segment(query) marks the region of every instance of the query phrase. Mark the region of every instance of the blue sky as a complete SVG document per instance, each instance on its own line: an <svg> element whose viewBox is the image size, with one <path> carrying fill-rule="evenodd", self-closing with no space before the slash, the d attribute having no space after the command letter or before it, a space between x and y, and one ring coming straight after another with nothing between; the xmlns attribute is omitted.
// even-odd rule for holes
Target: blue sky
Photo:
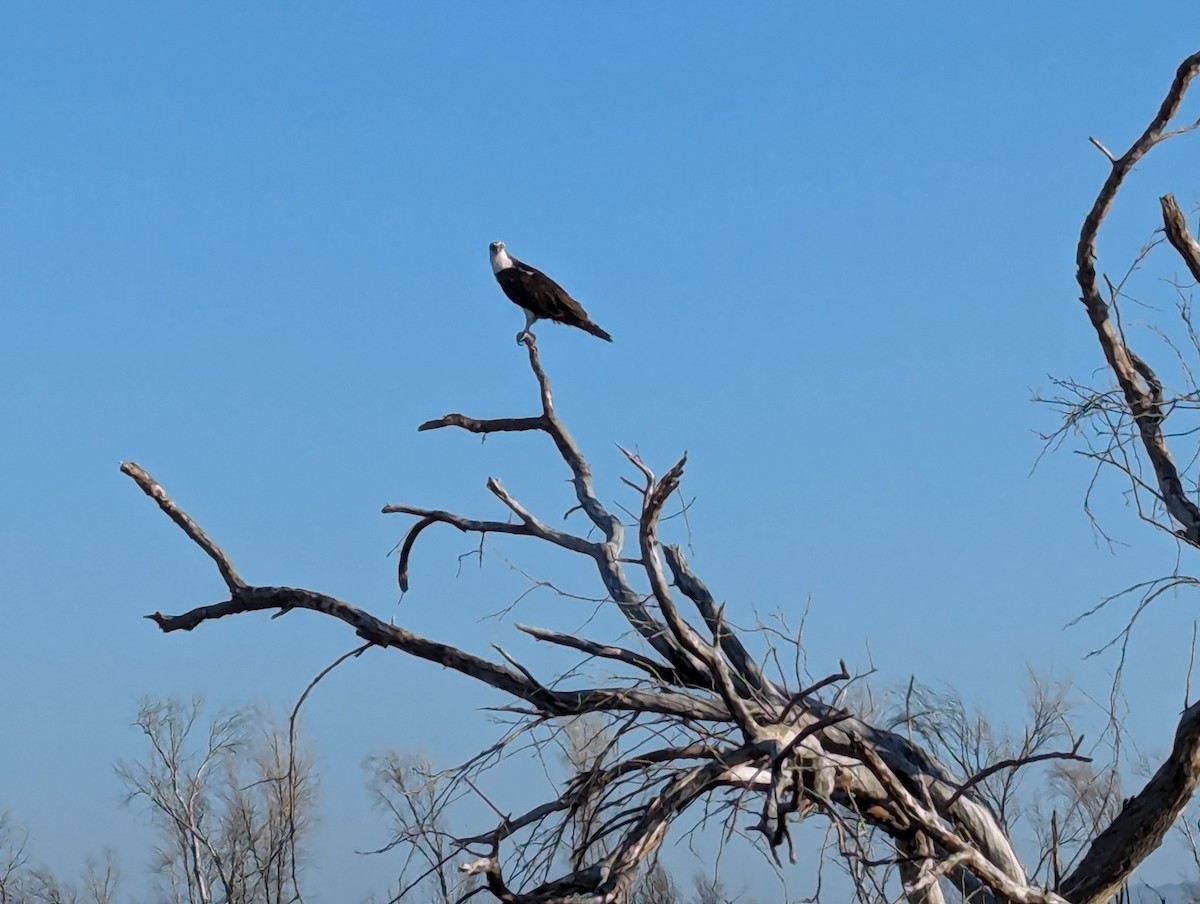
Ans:
<svg viewBox="0 0 1200 904"><path fill-rule="evenodd" d="M244 618L164 637L140 616L222 599L216 571L116 469L123 458L141 462L222 542L250 581L313 586L480 653L495 641L547 672L558 662L490 614L525 587L504 560L592 592L588 572L520 541L495 543L484 570L455 575L462 536L426 534L413 569L413 590L398 607L390 549L408 523L377 513L389 501L502 517L483 480L493 474L535 510L555 516L570 505L560 466L537 438L416 434L416 424L446 411L520 415L536 404L523 355L512 342L522 317L494 285L485 253L494 238L570 287L616 342L542 326L542 347L560 405L613 498L621 498L619 441L662 468L688 449L696 568L737 615L813 605L808 630L814 671L875 662L881 687L917 676L952 686L1002 719L1018 717L1025 663L1056 669L1103 696L1114 660L1082 660L1124 623L1116 611L1064 633L1062 625L1105 594L1171 569L1175 547L1138 523L1111 484L1101 507L1124 546L1115 554L1098 542L1081 508L1090 469L1064 450L1029 474L1052 414L1029 401L1051 374L1087 377L1101 361L1072 284L1073 242L1106 169L1088 135L1121 149L1145 126L1181 57L1195 50L1195 4L1164 2L1131 16L1125 3L1047 4L592 4L576 3L96 5L7 4L0 8L0 377L3 615L0 643L0 804L30 825L37 855L66 870L107 843L117 846L134 889L143 881L144 827L121 803L111 763L138 750L130 724L138 696L203 693L215 704L264 701L282 708L355 638L318 617ZM449 764L494 730L474 708L492 700L465 681L395 655L373 654L334 673L306 708L325 790L323 901L383 888L390 866L351 854L379 843L384 827L368 810L360 761L383 746L420 749ZM1181 700L1193 601L1180 597L1153 610L1134 643L1127 689L1137 741L1149 753L1168 746ZM1101 246L1118 270L1155 227L1159 193L1195 202L1198 143L1183 139L1140 166ZM571 630L591 609L535 594L515 618ZM1172 879L1183 861L1167 851L1156 868Z"/></svg>

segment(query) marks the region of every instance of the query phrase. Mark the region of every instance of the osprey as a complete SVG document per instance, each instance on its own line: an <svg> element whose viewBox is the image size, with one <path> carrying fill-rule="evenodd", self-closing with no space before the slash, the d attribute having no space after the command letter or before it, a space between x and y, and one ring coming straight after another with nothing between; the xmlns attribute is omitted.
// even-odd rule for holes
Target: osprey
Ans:
<svg viewBox="0 0 1200 904"><path fill-rule="evenodd" d="M576 327L607 341L612 342L610 334L591 321L583 307L552 279L537 269L510 256L503 241L490 243L490 259L495 278L507 297L526 311L526 326L515 338L519 344L532 335L529 330L538 319L546 319Z"/></svg>

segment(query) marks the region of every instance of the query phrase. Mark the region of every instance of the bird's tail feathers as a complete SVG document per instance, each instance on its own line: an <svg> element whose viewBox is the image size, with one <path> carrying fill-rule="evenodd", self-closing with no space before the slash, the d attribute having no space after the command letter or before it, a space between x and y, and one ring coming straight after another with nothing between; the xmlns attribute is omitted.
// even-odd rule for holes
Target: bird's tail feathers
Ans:
<svg viewBox="0 0 1200 904"><path fill-rule="evenodd" d="M582 328L591 334L599 338L609 342L613 342L611 335L606 331L593 322L589 321L581 324Z"/></svg>

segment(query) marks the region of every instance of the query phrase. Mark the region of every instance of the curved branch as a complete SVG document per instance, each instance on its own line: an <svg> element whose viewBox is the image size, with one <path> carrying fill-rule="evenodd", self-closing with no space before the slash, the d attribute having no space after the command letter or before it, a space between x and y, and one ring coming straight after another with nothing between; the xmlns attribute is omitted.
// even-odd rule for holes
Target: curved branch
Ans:
<svg viewBox="0 0 1200 904"><path fill-rule="evenodd" d="M740 748L719 757L717 762L696 766L676 776L657 794L629 829L615 850L600 861L522 893L513 892L503 880L500 865L495 855L477 859L460 867L466 874L483 874L492 894L506 904L565 904L569 901L591 904L610 904L624 900L641 864L647 861L662 842L671 823L698 798L721 786L739 781L738 767L759 755L751 748Z"/></svg>
<svg viewBox="0 0 1200 904"><path fill-rule="evenodd" d="M454 527L463 532L492 533L503 533L530 536L535 535L528 525L522 523L476 520L442 510L433 510L397 504L388 504L381 509L382 514L407 514L419 517L432 523L444 523Z"/></svg>
<svg viewBox="0 0 1200 904"><path fill-rule="evenodd" d="M448 524L463 532L490 533L503 533L528 536L535 536L534 532L526 525L518 523L474 520L441 510L430 510L401 505L385 505L382 510L383 514L399 513L419 516L420 520L411 527L401 546L397 569L397 578L401 592L407 592L409 588L409 566L412 549L418 536L427 528L437 523Z"/></svg>
<svg viewBox="0 0 1200 904"><path fill-rule="evenodd" d="M1125 806L1109 826L1095 838L1075 870L1062 881L1061 893L1076 904L1090 904L1106 901L1124 884L1137 866L1158 847L1200 784L1200 701L1184 710L1177 728L1172 752L1139 793L1127 801Z"/></svg>
<svg viewBox="0 0 1200 904"><path fill-rule="evenodd" d="M381 511L385 514L408 514L420 517L407 534L401 546L398 565L398 584L403 593L409 589L408 575L411 551L419 534L434 523L442 523L450 525L463 532L485 533L500 533L535 537L552 542L561 547L596 558L600 548L595 544L570 534L549 527L522 508L494 478L490 478L487 485L510 509L522 519L522 523L474 520L444 510L432 510L397 504L385 505Z"/></svg>
<svg viewBox="0 0 1200 904"><path fill-rule="evenodd" d="M1156 474L1160 495L1170 515L1181 527L1179 535L1194 545L1200 546L1200 509L1187 495L1162 433L1161 392L1156 393L1147 371L1147 365L1131 353L1110 316L1108 306L1101 293L1095 267L1097 234L1125 178L1138 161L1158 143L1193 126L1167 133L1166 127L1175 115L1191 82L1200 71L1199 52L1183 60L1158 111L1146 129L1123 156L1112 161L1111 170L1083 224L1077 248L1077 281L1082 291L1081 297L1108 363L1117 379L1138 428L1144 448ZM1143 388L1140 377L1150 383L1149 388Z"/></svg>
<svg viewBox="0 0 1200 904"><path fill-rule="evenodd" d="M1113 323L1098 284L1095 266L1097 234L1128 172L1152 148L1165 139L1200 126L1198 122L1170 132L1166 131L1193 80L1200 72L1200 51L1183 60L1159 109L1143 133L1122 157L1112 160L1112 168L1082 226L1077 252L1077 276L1083 302L1109 365L1117 379L1157 479L1159 495L1170 517L1181 527L1175 534L1193 545L1200 546L1200 508L1187 494L1161 428L1164 420L1162 385L1151 367L1128 347L1119 329ZM1200 703L1188 708L1180 720L1172 753L1143 789L1093 842L1075 870L1061 884L1062 893L1079 904L1107 901L1127 880L1137 866L1159 845L1200 782ZM1172 194L1160 198L1165 234L1196 279L1200 280L1200 247L1189 232L1185 218Z"/></svg>
<svg viewBox="0 0 1200 904"><path fill-rule="evenodd" d="M417 522L411 527L402 544L399 554L397 570L397 579L399 587L402 593L406 593L409 588L408 574L409 570L409 562L413 546L420 533L428 527L439 522L434 517L426 516Z"/></svg>
<svg viewBox="0 0 1200 904"><path fill-rule="evenodd" d="M809 686L793 694L776 720L777 724L785 722L792 710L806 699L824 688L840 681L847 681L851 678L846 662L842 659L839 663L840 668L839 672L831 674Z"/></svg>
<svg viewBox="0 0 1200 904"><path fill-rule="evenodd" d="M697 766L677 776L651 801L633 827L607 860L611 868L609 878L596 890L603 894L597 900L607 903L620 900L632 883L639 865L652 856L663 840L673 820L698 798L723 785L740 784L742 780L739 768L757 758L759 753L751 747L743 747L725 755L717 762Z"/></svg>
<svg viewBox="0 0 1200 904"><path fill-rule="evenodd" d="M295 798L297 789L296 774L296 744L297 724L301 708L319 683L343 663L351 658L358 658L374 645L370 643L365 643L341 655L317 674L309 683L292 708L288 723L288 767L286 776L289 799L286 840L292 885L296 890L295 899L298 904L303 904L303 899L299 892L297 845L296 807L291 803Z"/></svg>

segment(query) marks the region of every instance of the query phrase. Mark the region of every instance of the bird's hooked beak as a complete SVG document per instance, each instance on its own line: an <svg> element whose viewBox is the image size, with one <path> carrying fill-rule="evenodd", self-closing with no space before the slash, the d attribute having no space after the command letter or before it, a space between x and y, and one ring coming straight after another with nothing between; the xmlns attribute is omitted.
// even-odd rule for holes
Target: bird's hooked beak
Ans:
<svg viewBox="0 0 1200 904"><path fill-rule="evenodd" d="M503 241L494 241L489 244L490 252L494 255L504 251L506 247Z"/></svg>

